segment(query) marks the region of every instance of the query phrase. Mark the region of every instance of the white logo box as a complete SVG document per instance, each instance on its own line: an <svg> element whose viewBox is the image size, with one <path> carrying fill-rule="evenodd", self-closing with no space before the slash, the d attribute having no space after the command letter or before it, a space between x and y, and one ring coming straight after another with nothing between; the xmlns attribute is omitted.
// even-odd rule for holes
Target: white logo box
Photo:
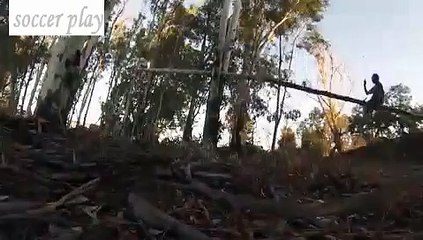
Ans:
<svg viewBox="0 0 423 240"><path fill-rule="evenodd" d="M9 36L16 36L50 35L59 36L104 36L104 0L70 0L66 1L58 0L11 0L9 3Z"/></svg>

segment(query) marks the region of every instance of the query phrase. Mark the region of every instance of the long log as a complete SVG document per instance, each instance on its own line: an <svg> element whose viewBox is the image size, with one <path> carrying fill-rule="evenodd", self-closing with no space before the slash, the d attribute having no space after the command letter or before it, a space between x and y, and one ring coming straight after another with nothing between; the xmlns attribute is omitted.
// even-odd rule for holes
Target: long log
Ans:
<svg viewBox="0 0 423 240"><path fill-rule="evenodd" d="M398 197L404 192L407 192L416 187L421 180L421 176L410 176L406 178L396 178L386 182L382 185L382 189L365 194L357 194L349 198L343 199L336 199L322 203L314 203L300 204L294 199L283 199L278 202L268 199L257 199L250 195L242 194L233 194L209 187L207 184L195 180L188 184L159 180L158 183L176 187L180 189L196 193L222 204L232 210L243 211L247 210L252 214L271 214L282 217L286 219L303 218L312 218L320 216L343 215L350 215L355 213L364 214L371 212L377 216L382 216L386 214L388 209L393 203L398 201Z"/></svg>
<svg viewBox="0 0 423 240"><path fill-rule="evenodd" d="M136 218L144 221L148 225L157 229L169 231L174 234L180 239L193 240L210 240L212 239L200 231L191 226L187 225L164 213L135 193L130 193L128 197L128 202Z"/></svg>
<svg viewBox="0 0 423 240"><path fill-rule="evenodd" d="M330 92L316 89L293 83L292 82L282 81L279 82L279 79L269 76L251 75L247 75L227 72L222 74L228 75L234 78L248 78L259 79L265 82L276 84L280 83L282 86L293 89L317 95L325 96L331 98L353 103L361 105L365 105L365 101L346 96L345 96ZM157 73L180 74L208 75L211 75L211 71L206 70L188 69L159 68L143 68L139 71L153 72ZM423 120L423 115L421 114L410 112L404 110L391 107L387 106L381 106L381 110L385 110L394 113L414 118L417 120Z"/></svg>

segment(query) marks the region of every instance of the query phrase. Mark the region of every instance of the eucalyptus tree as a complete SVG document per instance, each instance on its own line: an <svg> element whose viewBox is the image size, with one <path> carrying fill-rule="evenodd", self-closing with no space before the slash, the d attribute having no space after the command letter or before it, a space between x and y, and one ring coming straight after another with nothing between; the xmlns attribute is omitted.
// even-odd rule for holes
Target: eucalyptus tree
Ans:
<svg viewBox="0 0 423 240"><path fill-rule="evenodd" d="M316 22L321 20L324 12L328 4L327 0L314 0L296 1L288 0L284 1L268 0L261 0L257 1L234 1L234 10L231 17L228 16L230 4L227 0L222 5L219 43L220 43L218 50L215 55L214 72L210 85L210 90L203 136L205 142L209 142L213 145L217 145L217 137L219 130L219 115L224 83L220 73L224 70L221 56L228 52L235 46L239 47L242 54L241 63L239 67L234 70L239 71L246 75L259 74L258 78L265 77L267 70L262 68L260 64L263 52L274 37L299 27L304 22ZM234 125L232 133L233 145L240 147L240 132L245 128L246 120L251 99L249 83L257 82L257 79L242 79L238 79L237 94L236 100L233 107L236 114ZM239 25L240 30L237 38L231 39L233 30ZM237 20L238 15L237 10L240 10L239 17ZM236 19L239 23L234 23Z"/></svg>
<svg viewBox="0 0 423 240"><path fill-rule="evenodd" d="M46 76L42 85L38 99L37 108L37 113L42 115L55 125L64 127L69 113L75 100L75 96L82 83L81 76L88 61L99 40L98 36L76 36L72 37L60 37L56 43L52 47L51 56L47 65ZM114 7L119 3L118 0L105 0L105 10L104 14L105 20L108 23L113 11ZM55 114L42 114L47 112Z"/></svg>

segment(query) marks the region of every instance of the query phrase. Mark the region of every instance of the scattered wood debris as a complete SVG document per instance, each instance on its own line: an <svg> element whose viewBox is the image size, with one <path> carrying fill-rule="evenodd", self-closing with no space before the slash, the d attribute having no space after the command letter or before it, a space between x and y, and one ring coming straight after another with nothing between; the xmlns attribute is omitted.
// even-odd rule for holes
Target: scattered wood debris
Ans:
<svg viewBox="0 0 423 240"><path fill-rule="evenodd" d="M310 173L289 173L284 169L272 169L272 175L244 159L237 163L230 163L228 159L213 161L195 161L192 154L179 153L177 158L174 151L165 146L148 149L140 147L133 143L102 138L97 131L82 129L70 130L65 137L43 132L38 121L29 119L11 119L2 122L2 127L9 129L2 136L4 161L0 168L0 239L224 239L422 239L423 219L423 185L423 169L413 153L410 144L404 144L400 141L386 143L405 148L396 150L406 157L395 163L371 160L366 164L366 149L339 155L337 161L355 161L350 172L322 171ZM413 144L423 143L423 135L412 137ZM374 146L368 156L373 159L377 156ZM260 155L250 157L257 161ZM180 159L185 155L191 159Z"/></svg>

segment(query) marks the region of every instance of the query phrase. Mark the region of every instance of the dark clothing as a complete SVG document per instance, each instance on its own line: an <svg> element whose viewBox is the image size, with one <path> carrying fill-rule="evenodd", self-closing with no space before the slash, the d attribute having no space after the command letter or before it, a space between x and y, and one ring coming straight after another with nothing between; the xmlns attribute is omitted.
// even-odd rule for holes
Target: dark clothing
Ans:
<svg viewBox="0 0 423 240"><path fill-rule="evenodd" d="M381 104L383 104L384 98L384 90L382 84L379 82L377 82L368 92L369 94L373 94L371 100L373 99L375 101Z"/></svg>
<svg viewBox="0 0 423 240"><path fill-rule="evenodd" d="M376 110L383 104L384 100L384 90L382 84L379 82L378 82L366 93L368 94L372 94L372 96L370 100L366 102L365 111L365 113L370 113L374 110Z"/></svg>
<svg viewBox="0 0 423 240"><path fill-rule="evenodd" d="M366 114L371 113L373 112L371 111L377 110L382 104L375 100L376 99L371 98L370 100L366 102L365 108L365 112Z"/></svg>

